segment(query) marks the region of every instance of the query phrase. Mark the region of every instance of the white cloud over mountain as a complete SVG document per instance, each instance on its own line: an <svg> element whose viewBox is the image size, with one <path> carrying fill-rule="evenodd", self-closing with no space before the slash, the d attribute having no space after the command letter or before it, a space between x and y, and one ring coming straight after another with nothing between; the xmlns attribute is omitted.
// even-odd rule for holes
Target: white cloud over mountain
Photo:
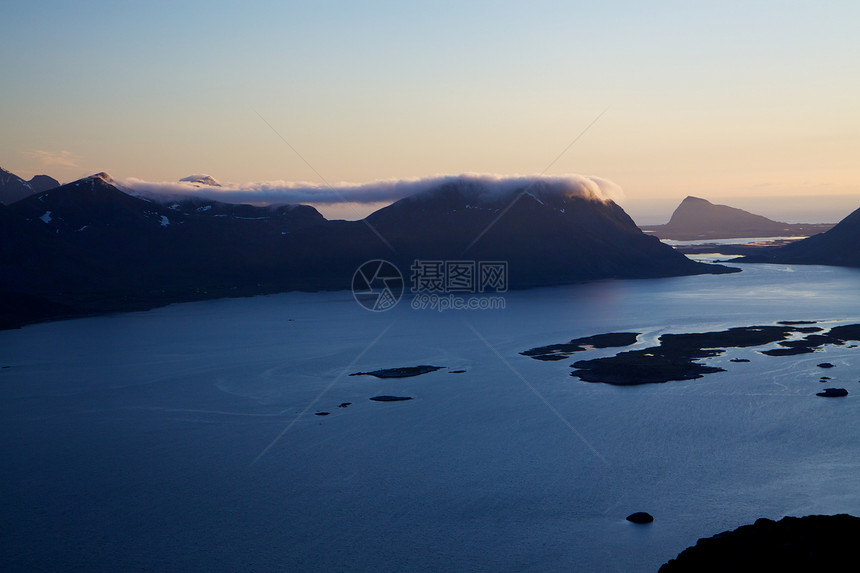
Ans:
<svg viewBox="0 0 860 573"><path fill-rule="evenodd" d="M118 183L126 190L155 200L167 201L183 198L198 198L234 203L267 204L304 204L321 205L389 203L411 195L450 184L468 187L478 198L505 195L524 190L533 194L575 196L598 200L618 200L624 197L620 187L607 179L582 175L526 176L507 176L491 174L436 175L417 179L381 180L362 184L340 183L330 187L306 182L269 181L212 185L202 184L210 176L198 175L189 181L169 182L152 182L130 177Z"/></svg>

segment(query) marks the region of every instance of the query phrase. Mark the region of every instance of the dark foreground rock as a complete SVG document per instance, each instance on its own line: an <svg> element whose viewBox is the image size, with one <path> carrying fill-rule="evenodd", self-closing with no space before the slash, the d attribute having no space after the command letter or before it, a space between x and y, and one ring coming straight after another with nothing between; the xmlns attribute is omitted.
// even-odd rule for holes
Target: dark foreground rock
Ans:
<svg viewBox="0 0 860 573"><path fill-rule="evenodd" d="M420 365L412 367L403 367L375 370L377 371L351 373L350 376L368 375L383 379L394 378L400 378L411 377L440 370L445 367L426 365Z"/></svg>
<svg viewBox="0 0 860 573"><path fill-rule="evenodd" d="M823 397L844 397L848 395L848 391L843 388L828 388L823 391L816 393L816 396Z"/></svg>
<svg viewBox="0 0 860 573"><path fill-rule="evenodd" d="M699 539L695 546L686 549L659 569L660 573L750 571L856 571L856 540L860 534L860 518L845 514L830 516L820 515L801 517L786 517L776 522L764 518L735 530L721 533L709 538Z"/></svg>
<svg viewBox="0 0 860 573"><path fill-rule="evenodd" d="M645 512L636 512L627 516L626 520L638 524L645 524L653 522L654 518L649 513Z"/></svg>
<svg viewBox="0 0 860 573"><path fill-rule="evenodd" d="M375 396L369 399L373 401L386 402L391 402L412 400L412 397L395 396L387 395L381 395L379 396Z"/></svg>

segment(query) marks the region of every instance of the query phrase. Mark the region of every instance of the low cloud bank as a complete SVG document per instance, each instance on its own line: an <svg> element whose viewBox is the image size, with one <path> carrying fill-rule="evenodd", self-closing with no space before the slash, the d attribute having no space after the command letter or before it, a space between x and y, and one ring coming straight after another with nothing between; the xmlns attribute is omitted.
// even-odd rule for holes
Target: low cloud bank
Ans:
<svg viewBox="0 0 860 573"><path fill-rule="evenodd" d="M507 195L524 190L539 197L564 195L603 201L623 199L623 194L619 186L606 179L579 175L539 176L507 176L488 174L465 174L427 177L418 179L384 180L361 184L340 183L331 187L302 182L275 181L212 185L201 184L204 175L194 176L194 181L164 182L150 182L134 178L125 179L119 183L126 191L160 201L194 198L232 203L246 203L262 205L289 204L304 204L321 205L390 203L408 196L454 184L486 199Z"/></svg>

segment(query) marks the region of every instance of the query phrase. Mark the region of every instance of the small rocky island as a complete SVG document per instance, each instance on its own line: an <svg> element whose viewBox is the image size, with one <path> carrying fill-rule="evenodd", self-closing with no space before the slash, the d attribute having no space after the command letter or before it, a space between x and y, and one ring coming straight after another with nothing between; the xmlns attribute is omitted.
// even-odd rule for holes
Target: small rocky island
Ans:
<svg viewBox="0 0 860 573"><path fill-rule="evenodd" d="M412 377L436 371L445 368L440 366L422 365L417 366L389 368L366 372L355 372L348 375L353 376L368 375L383 379L398 378Z"/></svg>
<svg viewBox="0 0 860 573"><path fill-rule="evenodd" d="M405 401L412 400L412 397L400 396L384 395L375 396L370 398L371 401L384 402L392 402Z"/></svg>
<svg viewBox="0 0 860 573"><path fill-rule="evenodd" d="M627 516L626 520L633 523L642 525L654 522L653 516L646 512L639 512L635 512Z"/></svg>
<svg viewBox="0 0 860 573"><path fill-rule="evenodd" d="M843 388L828 388L823 391L816 393L816 396L823 397L844 397L848 395L848 391Z"/></svg>

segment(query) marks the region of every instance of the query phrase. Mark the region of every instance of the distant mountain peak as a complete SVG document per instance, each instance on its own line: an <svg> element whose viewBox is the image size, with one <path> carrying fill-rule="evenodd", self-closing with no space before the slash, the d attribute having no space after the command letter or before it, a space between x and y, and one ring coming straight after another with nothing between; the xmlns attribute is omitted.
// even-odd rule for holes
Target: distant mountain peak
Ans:
<svg viewBox="0 0 860 573"><path fill-rule="evenodd" d="M36 175L28 182L35 193L40 193L59 186L59 181L47 175L39 174L41 175Z"/></svg>
<svg viewBox="0 0 860 573"><path fill-rule="evenodd" d="M194 174L183 178L178 181L185 182L194 184L196 186L200 186L221 187L221 183L209 175L203 174Z"/></svg>
<svg viewBox="0 0 860 573"><path fill-rule="evenodd" d="M667 224L663 225L644 226L643 229L653 233L660 238L683 240L753 237L765 237L803 235L821 232L830 226L802 224L792 224L776 221L738 208L717 204L695 196L687 196L676 208Z"/></svg>
<svg viewBox="0 0 860 573"><path fill-rule="evenodd" d="M711 227L723 229L729 232L742 229L769 228L776 226L782 228L788 224L774 221L762 216L754 214L738 208L715 204L703 199L691 196L687 196L676 209L666 227L693 231Z"/></svg>

